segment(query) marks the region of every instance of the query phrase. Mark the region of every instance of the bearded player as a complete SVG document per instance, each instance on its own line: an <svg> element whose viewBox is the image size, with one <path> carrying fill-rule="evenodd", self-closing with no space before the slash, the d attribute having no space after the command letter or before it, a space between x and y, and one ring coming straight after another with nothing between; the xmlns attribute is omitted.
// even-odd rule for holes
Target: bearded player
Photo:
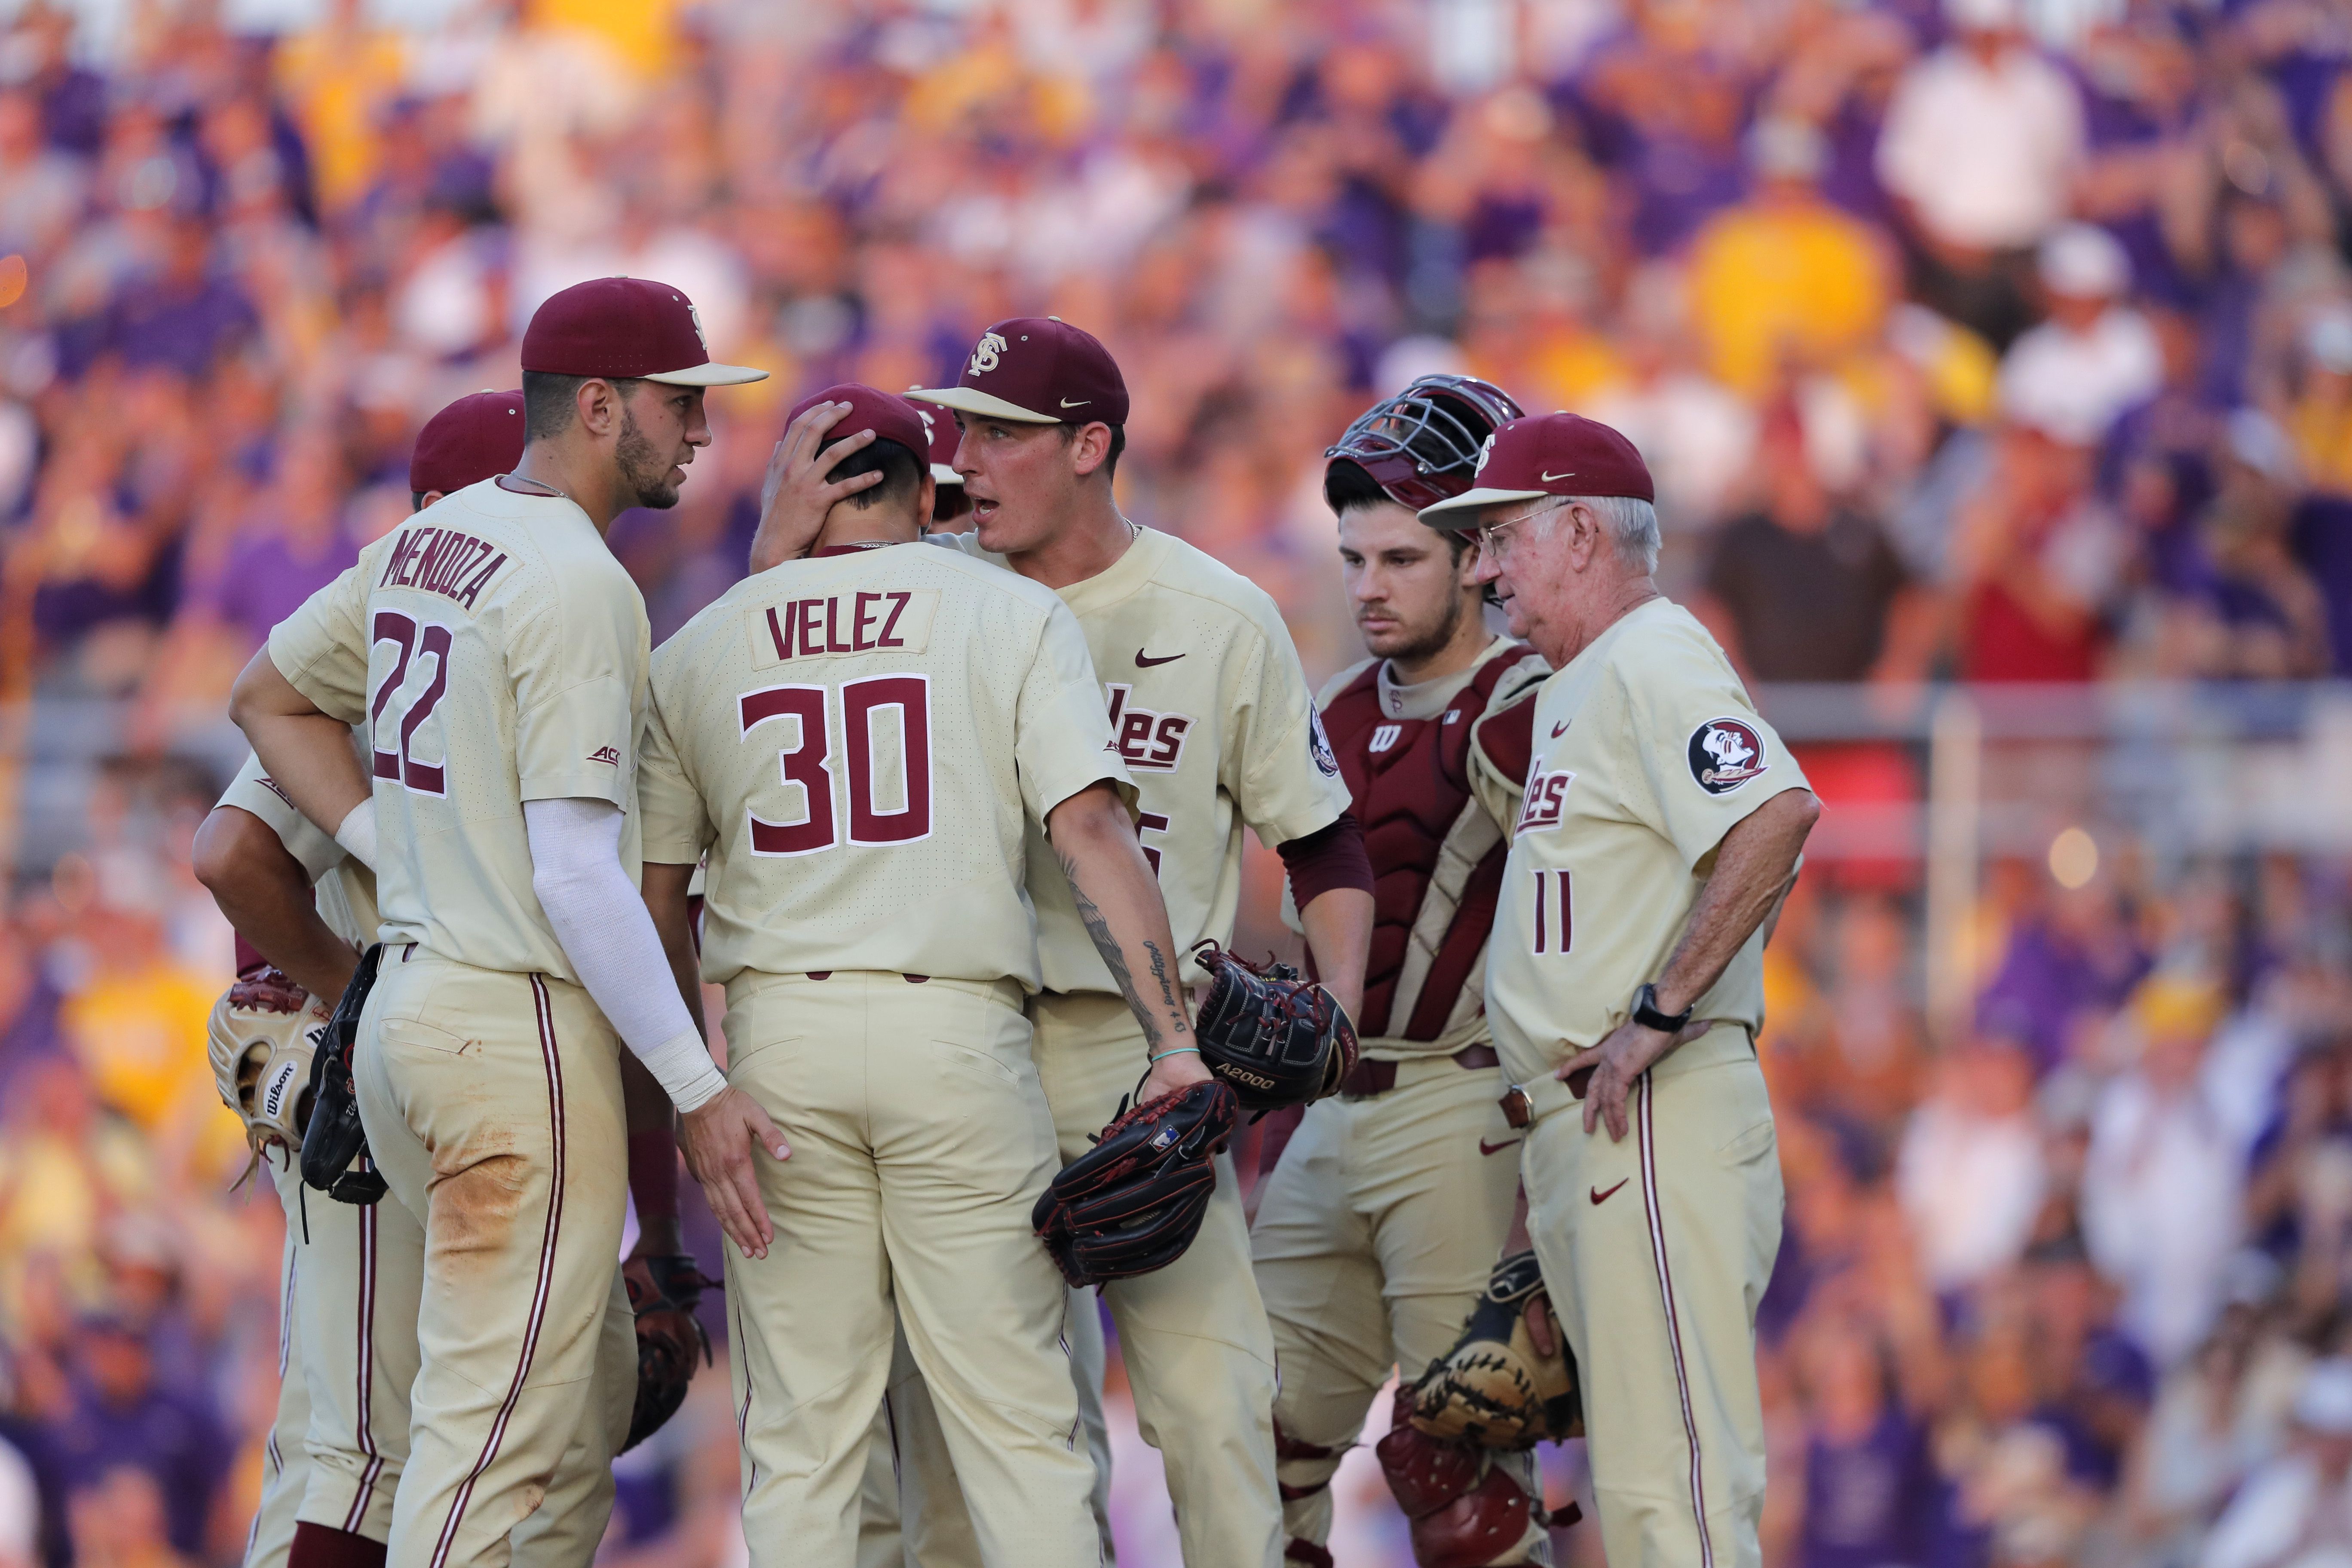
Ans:
<svg viewBox="0 0 2352 1568"><path fill-rule="evenodd" d="M394 1495L408 1450L409 1390L419 1363L415 1328L424 1256L424 1231L398 1203L355 1205L307 1197L293 1153L304 1129L311 1047L378 924L373 871L304 818L250 759L196 835L194 867L239 934L239 980L216 1004L211 1026L222 1098L240 1114L287 1206L287 1242L282 1278L279 1407L268 1444L262 1499L248 1540L246 1568L323 1568L382 1563ZM410 468L413 507L421 511L452 492L514 468L523 450L523 402L520 392L473 394L440 411L420 430ZM631 1187L642 1233L635 1257L653 1258L678 1253L674 1151L664 1121L631 1140ZM570 1562L594 1547L567 1494L557 1493L522 1532L517 1549L529 1563Z"/></svg>
<svg viewBox="0 0 2352 1568"><path fill-rule="evenodd" d="M912 395L954 413L961 434L953 467L964 477L975 531L932 539L994 561L1057 593L1084 629L1120 756L1139 784L1140 842L1160 882L1179 946L1230 938L1239 895L1243 826L1281 853L1323 983L1345 1008L1357 1005L1372 905L1361 837L1280 611L1262 590L1195 548L1124 518L1111 491L1129 402L1118 366L1092 335L1051 317L1001 321L980 338L957 385ZM1249 1264L1247 1228L1230 1158L1220 1156L1218 1186L1200 1234L1179 1260L1152 1274L1112 1282L1100 1292L1116 1322L1143 1434L1160 1450L1189 1568L1272 1568L1281 1561L1283 1532L1272 1441L1273 1346ZM1040 837L1028 846L1045 987L1029 1002L1037 1066L1065 1163L1082 1153L1134 1089L1145 1040ZM1108 1450L1099 1413L1104 1352L1095 1302L1081 1296L1071 1316L1081 1404L1097 1464L1096 1511L1108 1552ZM763 521L753 569L806 550L815 521L775 512ZM919 1506L927 1513L958 1507L954 1478L922 1476ZM1188 952L1176 974L1181 984L1205 978Z"/></svg>
<svg viewBox="0 0 2352 1568"><path fill-rule="evenodd" d="M237 682L231 709L279 785L348 847L382 837L384 961L361 1021L353 1063L358 1108L377 1168L428 1236L408 1464L394 1505L387 1554L401 1568L504 1567L515 1531L578 1462L602 1476L598 1526L613 1495L604 1455L626 1426L637 1379L608 1346L607 1324L630 1311L615 1264L625 1218L622 1049L635 1055L685 1115L740 1125L782 1148L764 1115L726 1087L676 988L637 891L634 774L646 699L647 625L641 598L603 539L621 509L674 505L688 463L709 438L703 388L760 379L765 372L712 363L690 301L654 280L604 278L561 291L539 308L522 339L527 446L516 471L464 489L363 552L359 564L282 622ZM373 791L338 725L370 723Z"/></svg>
<svg viewBox="0 0 2352 1568"><path fill-rule="evenodd" d="M1473 541L1421 524L1417 509L1468 489L1485 439L1520 410L1498 387L1459 376L1428 376L1365 413L1328 453L1324 496L1338 518L1342 579L1371 658L1335 677L1319 697L1323 719L1364 831L1375 881L1375 919L1358 1025L1364 1056L1335 1098L1310 1106L1268 1180L1253 1230L1254 1257L1283 1376L1275 1414L1289 1562L1329 1567L1330 1481L1378 1391L1400 1363L1409 1380L1451 1346L1486 1281L1512 1223L1517 1179L1515 1140L1496 1104L1505 1089L1483 1008L1482 964L1507 851L1503 827L1473 795L1474 740L1528 721L1528 694L1549 671L1533 649L1486 629ZM1481 1562L1549 1562L1539 1527ZM1521 1458L1517 1484L1533 1491L1532 1465Z"/></svg>

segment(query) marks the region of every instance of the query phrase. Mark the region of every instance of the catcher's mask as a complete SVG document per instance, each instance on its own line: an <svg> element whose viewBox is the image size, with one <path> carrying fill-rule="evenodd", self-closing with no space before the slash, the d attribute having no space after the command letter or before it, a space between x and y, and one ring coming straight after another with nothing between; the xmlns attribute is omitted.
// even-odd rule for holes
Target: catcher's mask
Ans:
<svg viewBox="0 0 2352 1568"><path fill-rule="evenodd" d="M1469 489L1485 444L1495 429L1524 413L1507 394L1486 381L1451 374L1420 376L1396 395L1383 400L1358 417L1325 455L1328 462L1345 458L1361 467L1391 500L1416 511Z"/></svg>

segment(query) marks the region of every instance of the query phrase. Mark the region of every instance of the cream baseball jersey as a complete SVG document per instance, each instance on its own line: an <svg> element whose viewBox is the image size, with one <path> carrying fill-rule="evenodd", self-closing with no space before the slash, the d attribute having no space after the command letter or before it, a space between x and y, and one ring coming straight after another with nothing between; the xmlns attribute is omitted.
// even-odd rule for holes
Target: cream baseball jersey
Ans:
<svg viewBox="0 0 2352 1568"><path fill-rule="evenodd" d="M1172 536L1146 528L1109 570L1058 591L1085 632L1117 752L1133 774L1139 795L1140 841L1159 879L1187 980L1204 979L1189 951L1202 938L1229 941L1239 899L1244 825L1271 847L1322 830L1348 812L1351 801L1279 610L1265 592L1205 553ZM1046 846L1032 841L1029 881L1036 899L1045 985L1055 992L1117 992ZM930 538L986 560L974 533Z"/></svg>
<svg viewBox="0 0 2352 1568"><path fill-rule="evenodd" d="M1024 839L1059 803L1101 779L1127 785L1077 622L1049 589L956 553L902 546L793 563L747 579L695 617L654 655L654 706L637 782L646 859L691 865L707 852L701 955L705 978L723 984L748 969L771 973L877 970L977 981L1013 978L1034 991L1041 982L1033 897L1067 885L1057 863L1024 871Z"/></svg>
<svg viewBox="0 0 2352 1568"><path fill-rule="evenodd" d="M1544 684L1535 701L1531 756L1488 952L1487 1005L1505 1067L1513 1081L1532 1079L1556 1067L1570 1050L1596 1043L1629 1016L1635 989L1657 977L1682 932L1725 833L1767 800L1786 789L1809 787L1802 772L1752 705L1722 650L1689 612L1661 597L1626 615ZM1764 1012L1761 928L1695 1006L1694 1018L1734 1022L1759 1031Z"/></svg>
<svg viewBox="0 0 2352 1568"><path fill-rule="evenodd" d="M367 728L378 821L383 941L407 942L480 968L576 978L534 895L521 803L533 798L605 799L625 809L622 865L634 881L640 863L635 803L635 747L646 710L649 630L640 595L584 513L568 499L516 494L488 479L444 499L365 549L358 563L272 630L268 651L281 674L325 713Z"/></svg>
<svg viewBox="0 0 2352 1568"><path fill-rule="evenodd" d="M339 937L359 949L375 941L379 920L373 873L300 813L264 773L257 759L250 754L217 804L237 807L257 817L271 829L303 868L314 886L318 910L324 922Z"/></svg>

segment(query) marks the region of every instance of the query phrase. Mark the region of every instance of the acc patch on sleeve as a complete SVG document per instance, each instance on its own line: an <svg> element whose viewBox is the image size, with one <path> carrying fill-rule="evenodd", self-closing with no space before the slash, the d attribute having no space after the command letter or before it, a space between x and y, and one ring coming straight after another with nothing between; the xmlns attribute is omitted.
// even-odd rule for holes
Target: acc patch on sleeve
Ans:
<svg viewBox="0 0 2352 1568"><path fill-rule="evenodd" d="M1768 770L1762 739L1757 728L1742 719L1728 716L1712 719L1698 726L1690 736L1686 750L1689 767L1696 782L1708 793L1715 795L1727 795Z"/></svg>

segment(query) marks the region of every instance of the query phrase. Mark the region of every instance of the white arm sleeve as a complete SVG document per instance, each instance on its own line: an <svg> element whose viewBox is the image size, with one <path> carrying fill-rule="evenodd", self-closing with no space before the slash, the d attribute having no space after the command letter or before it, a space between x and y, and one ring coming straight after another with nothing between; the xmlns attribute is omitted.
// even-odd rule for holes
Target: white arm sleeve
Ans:
<svg viewBox="0 0 2352 1568"><path fill-rule="evenodd" d="M523 813L533 865L532 886L562 947L592 998L681 1111L695 1111L727 1087L709 1056L704 1036L689 1017L641 895L624 874L618 853L624 816L616 805L599 799L571 797L525 801Z"/></svg>

